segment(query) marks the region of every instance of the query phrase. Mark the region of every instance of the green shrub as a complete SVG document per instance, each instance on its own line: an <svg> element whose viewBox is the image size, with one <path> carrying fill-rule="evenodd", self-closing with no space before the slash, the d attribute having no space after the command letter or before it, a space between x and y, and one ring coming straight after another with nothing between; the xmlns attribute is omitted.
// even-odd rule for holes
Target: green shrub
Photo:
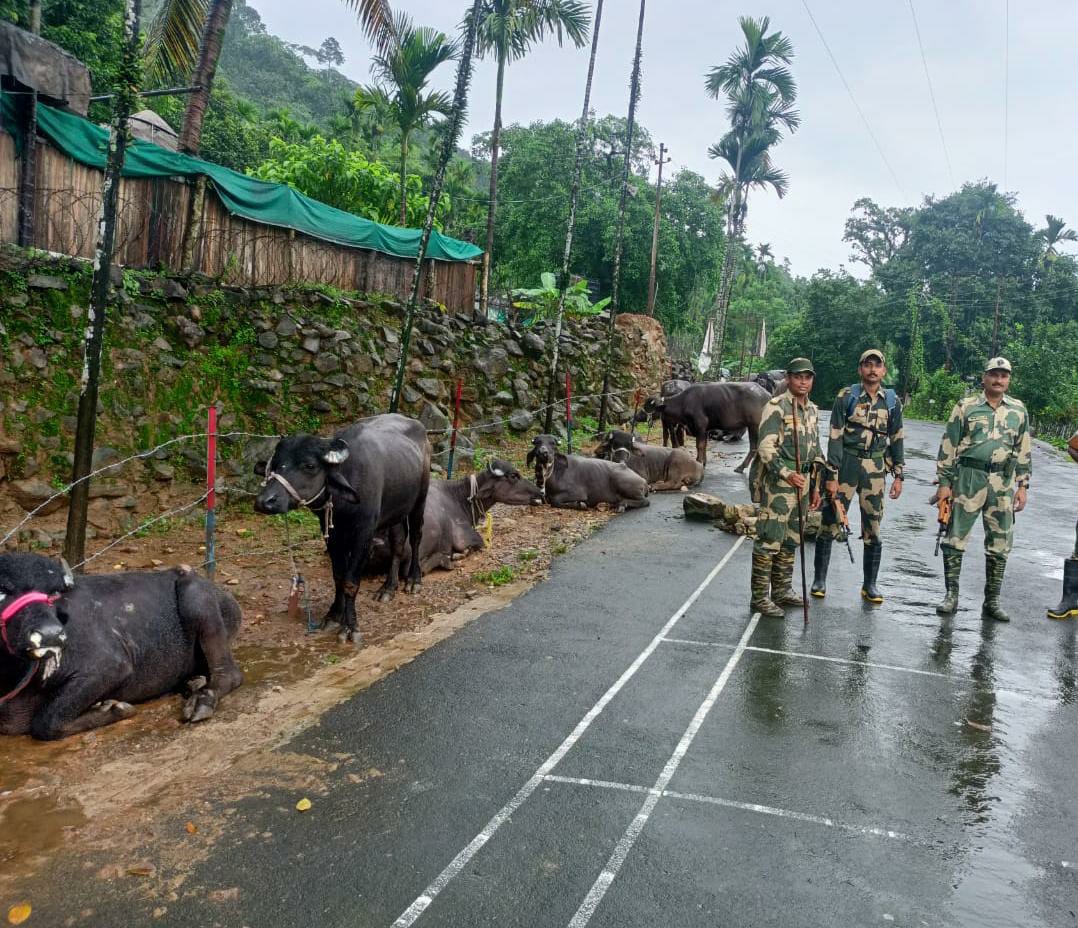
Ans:
<svg viewBox="0 0 1078 928"><path fill-rule="evenodd" d="M912 398L908 408L908 414L915 417L944 421L948 418L953 407L966 393L965 385L958 375L940 369L924 377L919 390Z"/></svg>

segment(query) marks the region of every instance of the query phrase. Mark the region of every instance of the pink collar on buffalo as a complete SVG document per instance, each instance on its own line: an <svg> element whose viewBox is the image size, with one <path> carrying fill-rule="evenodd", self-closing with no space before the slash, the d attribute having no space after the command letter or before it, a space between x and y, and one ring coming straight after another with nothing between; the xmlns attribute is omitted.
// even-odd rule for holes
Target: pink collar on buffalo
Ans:
<svg viewBox="0 0 1078 928"><path fill-rule="evenodd" d="M7 649L10 653L14 654L7 637L6 627L8 621L24 607L37 603L53 603L60 597L56 595L50 595L40 592L34 591L20 595L0 612L0 634Z"/></svg>

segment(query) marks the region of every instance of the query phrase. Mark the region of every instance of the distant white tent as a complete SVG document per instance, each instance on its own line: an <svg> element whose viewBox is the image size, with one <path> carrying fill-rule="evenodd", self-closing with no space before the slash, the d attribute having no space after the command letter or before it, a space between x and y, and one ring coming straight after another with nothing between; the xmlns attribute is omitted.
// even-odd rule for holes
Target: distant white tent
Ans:
<svg viewBox="0 0 1078 928"><path fill-rule="evenodd" d="M701 375L705 375L711 367L712 361L712 353L714 346L714 337L713 320L709 319L703 342L702 348L697 361L697 369Z"/></svg>

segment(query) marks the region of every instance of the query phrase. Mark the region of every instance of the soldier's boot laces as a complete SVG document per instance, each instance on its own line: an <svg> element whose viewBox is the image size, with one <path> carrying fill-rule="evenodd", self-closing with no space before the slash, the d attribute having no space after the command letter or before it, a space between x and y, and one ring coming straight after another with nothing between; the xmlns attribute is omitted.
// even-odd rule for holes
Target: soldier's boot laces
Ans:
<svg viewBox="0 0 1078 928"><path fill-rule="evenodd" d="M751 589L752 593L751 608L767 618L784 618L784 611L772 601L769 596L773 558L770 554L754 551L752 557L752 566Z"/></svg>
<svg viewBox="0 0 1078 928"><path fill-rule="evenodd" d="M999 596L1002 588L1003 578L1007 560L1005 556L987 554L986 559L986 578L984 592L984 602L982 608L982 619L1004 622L1010 622L1009 616L1002 608L999 601Z"/></svg>
<svg viewBox="0 0 1078 928"><path fill-rule="evenodd" d="M1049 609L1047 614L1050 619L1066 619L1072 617L1078 617L1078 557L1073 557L1066 560L1064 564L1063 594L1058 606L1053 609Z"/></svg>
<svg viewBox="0 0 1078 928"><path fill-rule="evenodd" d="M963 552L943 544L942 548L945 582L945 596L936 608L936 612L941 615L948 616L952 615L957 611L959 591L959 580L961 569Z"/></svg>
<svg viewBox="0 0 1078 928"><path fill-rule="evenodd" d="M876 605L880 604L885 600L876 585L882 557L882 544L877 543L870 545L865 543L863 554L863 584L861 590L862 597L867 601Z"/></svg>
<svg viewBox="0 0 1078 928"><path fill-rule="evenodd" d="M813 597L822 598L826 595L826 583L834 538L828 536L818 536L815 544L814 567L814 577L810 592Z"/></svg>
<svg viewBox="0 0 1078 928"><path fill-rule="evenodd" d="M777 554L773 556L771 571L771 599L777 606L804 606L804 598L794 590L792 584L797 549L783 546Z"/></svg>

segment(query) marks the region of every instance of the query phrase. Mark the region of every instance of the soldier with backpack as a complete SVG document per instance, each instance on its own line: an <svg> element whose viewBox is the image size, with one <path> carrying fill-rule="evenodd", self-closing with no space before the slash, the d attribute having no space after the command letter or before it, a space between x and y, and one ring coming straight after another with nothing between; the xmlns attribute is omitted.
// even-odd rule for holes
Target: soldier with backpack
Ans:
<svg viewBox="0 0 1078 928"><path fill-rule="evenodd" d="M832 409L827 456L831 477L825 485L823 526L816 541L812 595L818 597L826 596L826 580L833 543L843 530L835 500L846 510L856 493L859 502L861 517L861 534L864 544L862 598L873 604L883 603L883 597L876 585L882 554L880 531L888 471L894 477L889 496L897 500L902 492L904 460L902 409L894 390L881 386L887 371L884 355L879 349L868 349L860 356L858 369L861 381L840 391Z"/></svg>

